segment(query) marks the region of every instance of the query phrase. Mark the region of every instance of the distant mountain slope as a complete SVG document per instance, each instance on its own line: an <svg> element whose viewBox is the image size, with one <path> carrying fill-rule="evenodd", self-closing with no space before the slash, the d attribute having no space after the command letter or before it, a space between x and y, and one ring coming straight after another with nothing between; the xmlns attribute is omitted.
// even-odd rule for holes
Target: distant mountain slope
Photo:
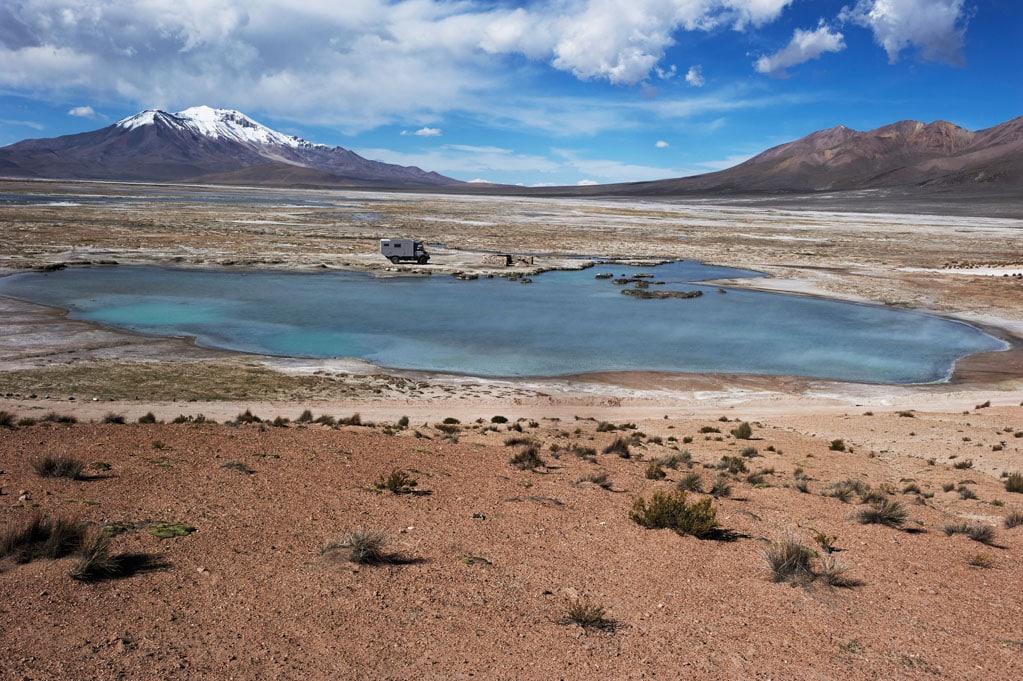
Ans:
<svg viewBox="0 0 1023 681"><path fill-rule="evenodd" d="M220 182L229 184L410 187L436 187L459 184L457 180L420 169L372 161L341 147L327 147L274 131L236 111L198 106L176 113L153 110L145 111L93 132L48 139L27 140L0 149L0 175L39 178L172 182Z"/></svg>
<svg viewBox="0 0 1023 681"><path fill-rule="evenodd" d="M615 186L615 194L656 195L683 194L799 193L904 187L988 188L996 190L1023 189L1023 116L994 127L973 132L943 121L926 124L914 121L901 121L863 133L840 126L816 132L798 140L772 148L739 165L723 171L690 177Z"/></svg>

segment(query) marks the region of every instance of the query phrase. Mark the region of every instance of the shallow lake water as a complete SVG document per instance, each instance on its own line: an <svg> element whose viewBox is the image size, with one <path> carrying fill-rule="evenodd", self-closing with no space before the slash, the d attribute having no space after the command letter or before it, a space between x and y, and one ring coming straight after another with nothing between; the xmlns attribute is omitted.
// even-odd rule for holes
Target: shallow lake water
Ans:
<svg viewBox="0 0 1023 681"><path fill-rule="evenodd" d="M687 261L647 268L601 265L585 270L544 273L527 285L502 278L461 281L446 275L381 277L355 272L308 273L207 271L124 266L77 268L45 273L23 273L0 279L0 294L69 309L71 317L146 334L194 337L199 345L269 355L312 358L357 357L385 367L498 377L553 376L603 371L637 370L682 373L729 373L801 376L878 383L921 383L946 379L958 357L1005 348L1004 343L966 324L907 311L787 295L729 289L696 283L712 279L760 276L756 272L709 266ZM596 274L632 277L649 273L649 291L702 291L700 298L641 299L620 293L624 287Z"/></svg>

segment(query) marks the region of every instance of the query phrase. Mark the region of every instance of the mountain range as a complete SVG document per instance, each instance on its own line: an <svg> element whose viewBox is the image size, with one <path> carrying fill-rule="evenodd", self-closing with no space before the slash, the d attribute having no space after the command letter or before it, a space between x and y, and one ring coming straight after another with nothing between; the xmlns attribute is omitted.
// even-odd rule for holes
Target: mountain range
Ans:
<svg viewBox="0 0 1023 681"><path fill-rule="evenodd" d="M436 187L459 184L458 180L416 168L371 161L347 149L316 144L269 129L237 111L198 106L175 113L153 110L144 111L100 130L55 138L27 140L0 148L0 176L89 180L249 185L296 186Z"/></svg>
<svg viewBox="0 0 1023 681"><path fill-rule="evenodd" d="M462 192L645 196L776 196L896 188L901 191L979 193L1019 196L1023 189L1023 116L984 130L970 131L942 120L927 124L905 120L862 133L839 125L775 147L727 170L688 177L625 184L535 189L471 185L434 172L368 160L347 149L316 144L269 129L237 111L200 106L173 113L150 109L93 132L46 139L27 140L0 148L0 176L63 179L305 187L351 187L417 189Z"/></svg>

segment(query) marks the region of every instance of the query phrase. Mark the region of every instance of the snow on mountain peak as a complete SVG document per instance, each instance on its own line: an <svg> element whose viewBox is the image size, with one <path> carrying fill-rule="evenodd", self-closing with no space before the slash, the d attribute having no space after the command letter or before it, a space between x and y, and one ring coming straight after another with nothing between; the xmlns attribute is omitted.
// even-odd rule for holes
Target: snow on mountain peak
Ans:
<svg viewBox="0 0 1023 681"><path fill-rule="evenodd" d="M262 125L238 111L226 109L215 109L204 105L189 108L176 113L169 113L158 110L147 110L117 122L116 126L129 130L148 125L152 125L160 121L173 127L180 127L213 139L224 139L242 143L260 145L274 145L294 148L318 146L296 137L283 134Z"/></svg>

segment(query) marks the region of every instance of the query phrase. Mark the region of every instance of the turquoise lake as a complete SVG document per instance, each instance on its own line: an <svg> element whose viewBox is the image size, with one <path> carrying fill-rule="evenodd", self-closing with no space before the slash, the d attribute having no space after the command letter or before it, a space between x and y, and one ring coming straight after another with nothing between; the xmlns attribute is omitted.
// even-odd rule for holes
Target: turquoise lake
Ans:
<svg viewBox="0 0 1023 681"><path fill-rule="evenodd" d="M122 266L74 268L44 273L22 273L0 279L0 295L67 308L71 317L140 333L168 336L192 336L203 346L269 355L308 358L357 357L385 367L497 377L550 376L621 370L802 376L873 383L920 383L944 380L959 357L1006 348L1003 342L965 324L907 311L794 296L720 288L698 283L710 279L760 276L755 272L710 266L688 261L643 268L603 265L579 271L543 273L527 285L501 278L461 281L445 275L380 277L358 272L291 273L190 270ZM642 299L620 294L624 287L594 276L603 273L629 277L649 273L649 291L703 291L699 298Z"/></svg>

